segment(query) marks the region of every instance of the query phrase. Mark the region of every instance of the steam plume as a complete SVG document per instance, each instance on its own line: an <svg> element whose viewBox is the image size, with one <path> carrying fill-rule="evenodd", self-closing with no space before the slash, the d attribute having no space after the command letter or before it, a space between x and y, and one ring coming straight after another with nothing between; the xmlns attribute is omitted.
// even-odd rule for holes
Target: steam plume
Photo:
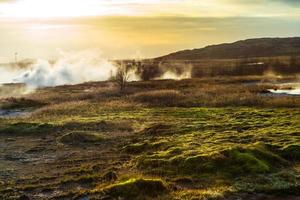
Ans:
<svg viewBox="0 0 300 200"><path fill-rule="evenodd" d="M60 52L60 58L53 62L46 60L40 59L33 63L28 64L26 67L16 67L12 66L0 67L0 71L1 75L0 80L0 84L7 83L24 83L31 90L36 88L69 84L76 84L91 81L103 81L107 80L116 74L117 68L116 62L111 62L106 59L104 59L99 51L91 50L85 50L87 51L75 52ZM190 78L192 66L175 66L168 64L164 65L157 65L157 73L151 79L177 79ZM143 79L136 66L130 69L130 81ZM153 70L146 70L145 73L150 73L149 78L151 74ZM151 69L156 67L151 66Z"/></svg>
<svg viewBox="0 0 300 200"><path fill-rule="evenodd" d="M15 78L13 82L17 82L26 83L30 87L38 88L36 87L54 86L66 84L76 84L89 81L100 81L107 80L116 71L116 67L112 63L105 59L103 59L97 51L85 51L81 52L62 52L60 59L53 63L45 60L39 60L34 64L33 64L28 71L22 73L19 77Z"/></svg>

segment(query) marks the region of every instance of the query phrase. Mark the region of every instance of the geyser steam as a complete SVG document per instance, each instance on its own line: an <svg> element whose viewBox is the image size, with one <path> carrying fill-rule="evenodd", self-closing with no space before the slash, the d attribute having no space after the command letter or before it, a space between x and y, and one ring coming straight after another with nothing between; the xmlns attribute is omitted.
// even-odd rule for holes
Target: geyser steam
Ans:
<svg viewBox="0 0 300 200"><path fill-rule="evenodd" d="M53 63L45 60L39 60L34 64L26 71L16 78L11 82L26 83L28 87L38 88L36 87L54 86L68 84L76 84L84 82L93 81L101 81L109 79L116 71L116 67L112 63L107 60L102 58L100 53L96 51L92 51L88 51L78 52L61 52L61 56L58 60Z"/></svg>
<svg viewBox="0 0 300 200"><path fill-rule="evenodd" d="M85 50L87 51L73 52L60 52L60 58L52 62L40 59L24 67L18 67L18 64L11 64L11 66L0 67L0 84L9 83L24 83L27 90L21 94L30 92L36 88L72 84L77 84L92 81L104 81L108 80L115 75L119 66L127 66L128 63L121 61L122 62L111 61L104 59L99 51L93 50ZM143 76L149 77L149 80L154 79L177 79L190 78L192 66L179 66L168 63L164 65L157 63L157 65L144 65L144 62L139 66L134 62L129 70L129 81L138 80L144 80Z"/></svg>

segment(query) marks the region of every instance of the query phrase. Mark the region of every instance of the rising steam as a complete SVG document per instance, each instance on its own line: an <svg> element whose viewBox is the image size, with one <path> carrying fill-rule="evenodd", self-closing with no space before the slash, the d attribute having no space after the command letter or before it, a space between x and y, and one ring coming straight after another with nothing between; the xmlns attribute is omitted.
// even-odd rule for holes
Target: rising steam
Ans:
<svg viewBox="0 0 300 200"><path fill-rule="evenodd" d="M71 84L77 84L92 81L104 81L108 80L115 75L118 69L118 66L126 66L126 63L121 63L113 62L103 58L99 52L94 50L85 50L87 51L75 52L60 52L60 58L51 62L47 60L40 59L25 65L21 65L18 63L7 65L0 65L0 97L15 96L25 94L32 91L37 88ZM143 75L149 76L150 79L182 79L191 77L191 66L180 67L167 64L162 64L151 66L147 66L140 72L137 65L133 63L132 68L129 68L129 81L145 80ZM143 65L139 67L144 67Z"/></svg>
<svg viewBox="0 0 300 200"><path fill-rule="evenodd" d="M53 62L40 59L28 66L23 68L13 67L5 67L0 68L1 75L0 79L0 83L24 83L31 88L35 88L68 84L76 84L91 81L104 81L115 75L117 68L116 63L111 62L103 58L99 52L94 50L85 50L87 51L75 52L60 52L60 58ZM162 71L155 79L175 79L190 78L191 74L191 66L185 68L189 70L183 72L174 70L166 69L162 66L160 66ZM130 72L130 80L137 80L141 79L135 68Z"/></svg>
<svg viewBox="0 0 300 200"><path fill-rule="evenodd" d="M81 52L72 53L68 52L62 52L60 59L52 63L46 60L37 60L37 62L31 66L30 66L28 70L24 72L13 80L13 82L17 82L26 83L28 87L38 88L36 87L54 86L68 84L76 84L84 82L93 81L100 81L107 80L116 71L116 67L112 63L107 60L102 58L100 53L96 51L85 51Z"/></svg>

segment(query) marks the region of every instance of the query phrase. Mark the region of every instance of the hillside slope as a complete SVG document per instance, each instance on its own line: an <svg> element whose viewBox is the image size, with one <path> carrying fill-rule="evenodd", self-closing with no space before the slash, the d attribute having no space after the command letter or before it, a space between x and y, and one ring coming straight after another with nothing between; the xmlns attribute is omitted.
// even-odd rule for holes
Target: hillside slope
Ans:
<svg viewBox="0 0 300 200"><path fill-rule="evenodd" d="M281 56L300 55L300 37L294 37L290 38L267 38L251 39L239 41L232 43L228 43L216 45L213 45L202 48L190 50L185 50L177 52L164 56L157 58L157 60L170 60L168 59L177 60L183 60L206 59L230 59L250 57L260 57Z"/></svg>

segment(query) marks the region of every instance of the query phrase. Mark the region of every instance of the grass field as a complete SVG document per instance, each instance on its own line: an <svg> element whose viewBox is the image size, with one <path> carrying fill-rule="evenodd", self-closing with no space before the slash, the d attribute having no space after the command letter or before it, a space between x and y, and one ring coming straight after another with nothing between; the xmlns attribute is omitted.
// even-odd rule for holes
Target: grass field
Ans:
<svg viewBox="0 0 300 200"><path fill-rule="evenodd" d="M0 199L233 199L298 199L300 192L300 98L296 96L274 95L268 93L267 89L276 88L275 82L284 82L295 81L294 77L231 77L195 79L176 81L169 80L138 82L130 82L123 93L111 82L99 82L42 89L18 99L12 98L1 100L1 109L30 111L30 114L20 117L1 118L0 123Z"/></svg>

